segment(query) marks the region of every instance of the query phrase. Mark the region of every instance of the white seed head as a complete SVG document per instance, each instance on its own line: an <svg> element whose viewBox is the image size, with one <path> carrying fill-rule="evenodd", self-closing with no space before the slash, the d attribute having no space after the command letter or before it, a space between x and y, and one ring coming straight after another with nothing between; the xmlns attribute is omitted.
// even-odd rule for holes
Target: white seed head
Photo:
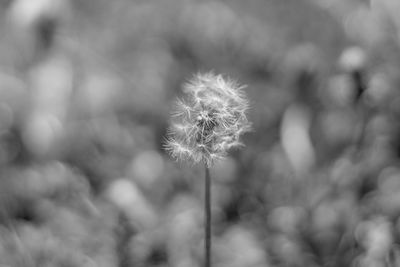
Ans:
<svg viewBox="0 0 400 267"><path fill-rule="evenodd" d="M250 130L250 124L245 114L248 108L248 103L243 91L244 86L239 86L236 82L229 79L225 79L220 75L216 75L212 73L198 74L190 81L183 88L186 98L177 100L174 111L172 113L172 118L165 147L172 157L178 160L188 160L196 163L201 161L210 166L217 160L224 158L228 150L242 145L239 141L240 135Z"/></svg>

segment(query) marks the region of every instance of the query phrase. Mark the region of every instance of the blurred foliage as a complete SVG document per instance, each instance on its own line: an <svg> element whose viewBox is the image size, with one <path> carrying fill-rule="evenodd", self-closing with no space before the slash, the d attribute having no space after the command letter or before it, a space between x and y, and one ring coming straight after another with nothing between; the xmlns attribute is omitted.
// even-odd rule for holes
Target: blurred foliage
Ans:
<svg viewBox="0 0 400 267"><path fill-rule="evenodd" d="M250 119L253 123L253 132L245 136L246 149L232 153L230 157L213 168L213 266L225 267L298 266L398 266L400 262L400 164L400 108L399 78L400 64L400 6L397 0L284 0L211 1L179 0L162 1L120 0L7 0L0 4L0 266L201 266L203 257L202 168L173 162L162 149L172 101L181 92L181 85L195 72L212 70L229 75L248 85L246 91L251 103Z"/></svg>

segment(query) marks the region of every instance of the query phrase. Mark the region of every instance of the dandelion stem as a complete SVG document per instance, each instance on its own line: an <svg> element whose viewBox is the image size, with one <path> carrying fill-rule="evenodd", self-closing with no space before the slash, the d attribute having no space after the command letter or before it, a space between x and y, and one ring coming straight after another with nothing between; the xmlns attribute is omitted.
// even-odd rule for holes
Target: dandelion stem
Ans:
<svg viewBox="0 0 400 267"><path fill-rule="evenodd" d="M205 213L205 241L204 245L205 249L205 267L211 267L211 184L210 171L209 167L205 164L205 207L204 205Z"/></svg>

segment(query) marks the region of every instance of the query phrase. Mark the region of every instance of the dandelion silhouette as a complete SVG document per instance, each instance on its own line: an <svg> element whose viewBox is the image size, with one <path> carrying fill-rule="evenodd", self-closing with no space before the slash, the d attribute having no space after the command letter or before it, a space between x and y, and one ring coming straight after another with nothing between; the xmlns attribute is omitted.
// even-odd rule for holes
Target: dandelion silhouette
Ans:
<svg viewBox="0 0 400 267"><path fill-rule="evenodd" d="M244 86L239 86L236 82L230 79L225 79L220 75L216 75L212 73L197 74L191 81L184 85L184 91L186 98L176 100L175 109L172 114L172 118L165 147L172 157L178 160L185 160L195 163L204 162L205 168L205 267L211 267L211 205L210 201L211 197L210 186L211 182L210 173L210 168L216 161L224 158L229 150L243 145L239 139L242 134L250 130L250 124L245 115L249 105L243 91Z"/></svg>

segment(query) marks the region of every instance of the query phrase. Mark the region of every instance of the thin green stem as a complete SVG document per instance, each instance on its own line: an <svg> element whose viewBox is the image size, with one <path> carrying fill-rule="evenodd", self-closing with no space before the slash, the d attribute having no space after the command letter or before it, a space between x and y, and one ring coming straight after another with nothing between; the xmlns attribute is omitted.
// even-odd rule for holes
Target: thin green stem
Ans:
<svg viewBox="0 0 400 267"><path fill-rule="evenodd" d="M211 182L210 171L209 167L205 164L205 207L204 205L205 213L205 244L204 242L205 250L205 267L211 267Z"/></svg>

